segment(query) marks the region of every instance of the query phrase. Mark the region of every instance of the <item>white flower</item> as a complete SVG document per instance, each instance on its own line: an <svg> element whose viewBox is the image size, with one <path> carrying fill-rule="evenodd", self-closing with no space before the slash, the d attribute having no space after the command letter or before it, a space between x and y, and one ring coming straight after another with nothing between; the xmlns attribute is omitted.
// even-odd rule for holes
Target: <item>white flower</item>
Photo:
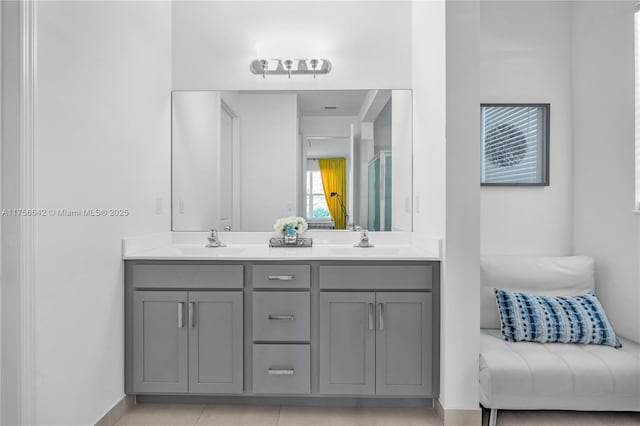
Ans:
<svg viewBox="0 0 640 426"><path fill-rule="evenodd" d="M296 217L295 219L297 220L297 224L295 228L298 234L304 233L304 232L308 230L308 224L304 218L300 217Z"/></svg>
<svg viewBox="0 0 640 426"><path fill-rule="evenodd" d="M304 218L300 217L289 216L289 217L278 218L274 224L274 229L276 232L281 234L284 233L287 228L294 228L297 234L301 234L308 230L308 224Z"/></svg>

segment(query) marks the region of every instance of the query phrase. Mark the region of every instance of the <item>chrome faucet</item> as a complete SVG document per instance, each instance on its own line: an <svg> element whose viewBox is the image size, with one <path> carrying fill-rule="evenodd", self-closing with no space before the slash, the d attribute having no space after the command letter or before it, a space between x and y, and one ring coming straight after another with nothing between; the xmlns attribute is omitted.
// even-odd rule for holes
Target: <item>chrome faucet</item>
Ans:
<svg viewBox="0 0 640 426"><path fill-rule="evenodd" d="M358 226L354 229L360 232L360 240L358 243L354 244L354 247L367 248L374 247L374 245L369 242L368 230L362 228Z"/></svg>
<svg viewBox="0 0 640 426"><path fill-rule="evenodd" d="M209 243L205 246L208 247L212 248L219 247L226 247L226 244L223 243L219 240L218 235L218 231L215 229L211 229L211 233L208 237L208 239Z"/></svg>

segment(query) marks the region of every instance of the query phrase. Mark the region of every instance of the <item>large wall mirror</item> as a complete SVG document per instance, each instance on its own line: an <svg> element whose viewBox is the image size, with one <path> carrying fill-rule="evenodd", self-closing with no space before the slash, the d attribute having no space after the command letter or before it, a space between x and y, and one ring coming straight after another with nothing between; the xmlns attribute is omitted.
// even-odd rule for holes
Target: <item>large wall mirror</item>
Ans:
<svg viewBox="0 0 640 426"><path fill-rule="evenodd" d="M324 90L317 91L179 91L172 94L172 230L177 231L203 231L211 229L242 231L272 231L275 219L285 216L301 216L307 219L310 229L342 230L360 227L377 231L412 231L412 103L410 90Z"/></svg>

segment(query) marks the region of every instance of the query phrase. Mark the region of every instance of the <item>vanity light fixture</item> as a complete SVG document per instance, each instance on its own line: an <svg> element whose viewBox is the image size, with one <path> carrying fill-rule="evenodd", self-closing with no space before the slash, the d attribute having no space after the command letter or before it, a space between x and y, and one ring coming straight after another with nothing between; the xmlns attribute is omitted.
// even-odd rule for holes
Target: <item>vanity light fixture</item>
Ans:
<svg viewBox="0 0 640 426"><path fill-rule="evenodd" d="M293 75L313 75L313 79L319 74L328 74L332 67L331 62L327 59L273 59L269 60L265 59L256 59L250 63L250 69L253 74L260 75L264 78L268 75L287 75L289 79Z"/></svg>

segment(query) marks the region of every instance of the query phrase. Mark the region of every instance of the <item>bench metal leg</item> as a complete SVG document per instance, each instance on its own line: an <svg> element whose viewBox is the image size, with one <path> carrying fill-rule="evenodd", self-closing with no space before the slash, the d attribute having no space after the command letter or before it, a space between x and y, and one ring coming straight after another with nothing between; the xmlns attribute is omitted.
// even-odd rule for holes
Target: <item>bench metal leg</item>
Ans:
<svg viewBox="0 0 640 426"><path fill-rule="evenodd" d="M489 426L496 426L497 422L497 415L498 410L494 408L490 410L489 422Z"/></svg>

